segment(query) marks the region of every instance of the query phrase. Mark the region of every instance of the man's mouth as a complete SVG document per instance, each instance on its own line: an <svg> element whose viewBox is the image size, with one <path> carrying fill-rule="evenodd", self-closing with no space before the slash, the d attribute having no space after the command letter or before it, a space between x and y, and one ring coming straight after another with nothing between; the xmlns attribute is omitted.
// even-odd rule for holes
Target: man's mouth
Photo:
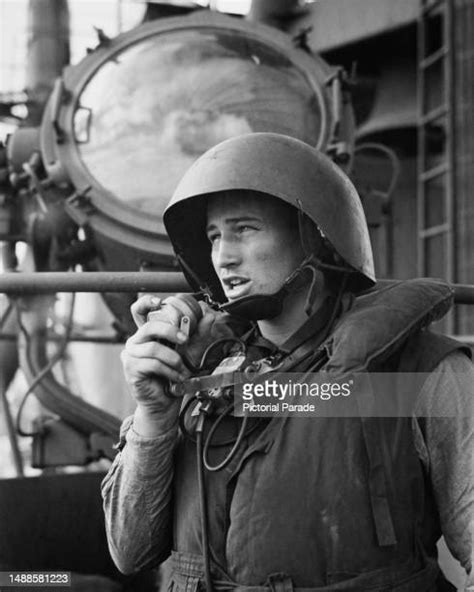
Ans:
<svg viewBox="0 0 474 592"><path fill-rule="evenodd" d="M234 299L246 295L250 288L250 279L238 276L231 276L233 277L224 278L221 280L223 284L226 295L229 299Z"/></svg>

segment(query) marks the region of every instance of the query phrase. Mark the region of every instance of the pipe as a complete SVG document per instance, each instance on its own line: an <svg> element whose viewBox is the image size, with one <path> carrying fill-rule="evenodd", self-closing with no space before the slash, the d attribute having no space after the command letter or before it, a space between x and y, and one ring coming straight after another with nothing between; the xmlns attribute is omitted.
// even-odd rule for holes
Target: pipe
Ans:
<svg viewBox="0 0 474 592"><path fill-rule="evenodd" d="M180 272L85 272L81 273L69 272L36 272L34 273L14 273L0 274L0 293L11 294L19 296L31 295L52 294L58 292L172 292L190 292L190 287Z"/></svg>
<svg viewBox="0 0 474 592"><path fill-rule="evenodd" d="M189 292L190 288L181 272L85 272L81 273L67 272L37 272L35 273L16 273L0 274L0 293L19 295L17 296L48 294L60 292ZM464 284L451 284L454 291L454 302L458 304L474 304L474 285ZM402 280L380 280L380 284L386 282Z"/></svg>
<svg viewBox="0 0 474 592"><path fill-rule="evenodd" d="M453 284L454 292L454 302L458 304L474 304L474 286L467 284Z"/></svg>
<svg viewBox="0 0 474 592"><path fill-rule="evenodd" d="M64 386L57 382L51 369L39 381L37 377L50 362L46 350L46 336L47 316L52 300L48 297L37 297L28 302L28 310L24 310L21 315L21 320L19 342L20 364L31 387L32 383L36 381L33 391L40 402L48 409L61 417L66 422L83 434L91 434L95 432L105 433L115 441L118 437L121 423L120 419L94 406L73 394Z"/></svg>
<svg viewBox="0 0 474 592"><path fill-rule="evenodd" d="M113 441L118 440L121 420L74 395L64 386L57 382L50 371L34 388L35 396L46 408L60 416L63 420L83 434L104 433L111 437ZM20 338L21 366L25 373L30 384L46 365L48 361L45 350L44 340L39 335L32 335L30 339L30 344L26 344L24 338Z"/></svg>
<svg viewBox="0 0 474 592"><path fill-rule="evenodd" d="M55 79L61 74L62 70L69 62L70 55L69 42L70 33L69 20L69 9L67 0L30 0L28 7L28 34L26 87L28 94L33 103L29 108L28 125L39 125L43 112L45 104L50 94Z"/></svg>
<svg viewBox="0 0 474 592"><path fill-rule="evenodd" d="M3 419L6 429L10 446L13 464L16 472L16 476L20 477L24 475L22 454L20 450L17 436L15 430L10 403L7 396L7 391L10 384L16 373L19 364L16 343L18 335L18 326L15 317L13 303L0 293L0 332L5 331L10 332L14 338L10 343L0 343L0 402ZM12 269L16 264L16 259L12 243L6 243L0 240L0 269Z"/></svg>
<svg viewBox="0 0 474 592"><path fill-rule="evenodd" d="M118 335L92 335L88 336L87 334L72 334L68 342L90 343L99 344L109 344L116 345L122 343ZM16 341L18 338L18 334L12 333L0 332L0 344L4 341ZM48 342L60 342L64 339L62 336L52 333L48 333L46 338Z"/></svg>
<svg viewBox="0 0 474 592"><path fill-rule="evenodd" d="M19 446L9 401L8 400L3 378L0 375L0 400L2 412L7 430L8 438L10 445L13 463L15 468L16 476L21 477L24 475L23 460Z"/></svg>

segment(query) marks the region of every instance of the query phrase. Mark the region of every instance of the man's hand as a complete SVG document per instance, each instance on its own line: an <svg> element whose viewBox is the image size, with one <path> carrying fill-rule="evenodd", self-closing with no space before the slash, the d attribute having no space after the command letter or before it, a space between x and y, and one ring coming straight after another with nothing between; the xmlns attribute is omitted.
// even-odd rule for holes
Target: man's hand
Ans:
<svg viewBox="0 0 474 592"><path fill-rule="evenodd" d="M177 326L173 324L174 318L167 319L166 315L151 322L146 321L148 313L159 308L161 302L156 296L147 295L138 299L131 307L131 313L138 327L136 333L128 339L121 356L126 381L137 404L134 423L135 431L145 436L157 435L176 424L181 400L167 397L165 390L168 381L179 382L190 376L179 353L172 347L184 344L187 340L187 336L181 332Z"/></svg>
<svg viewBox="0 0 474 592"><path fill-rule="evenodd" d="M173 306L161 306L161 299L153 295L144 295L131 306L131 314L138 328L135 334L129 338L121 357L127 382L137 403L134 424L135 430L142 434L156 435L175 425L181 400L168 397L164 392L168 381L181 382L190 376L190 371L183 361L183 356L194 366L198 365L206 348L218 339L235 337L234 329L228 324L228 315L214 310L204 302L198 302L203 314L191 335L187 336L179 330L180 314ZM151 323L147 321L148 313L160 310ZM220 361L207 358L207 364L212 364ZM213 357L221 355L217 350Z"/></svg>

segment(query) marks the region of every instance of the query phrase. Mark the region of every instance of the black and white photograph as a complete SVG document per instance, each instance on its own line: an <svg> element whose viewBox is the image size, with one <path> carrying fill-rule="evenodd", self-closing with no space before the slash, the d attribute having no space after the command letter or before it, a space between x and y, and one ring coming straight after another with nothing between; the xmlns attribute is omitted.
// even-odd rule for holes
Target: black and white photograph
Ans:
<svg viewBox="0 0 474 592"><path fill-rule="evenodd" d="M0 590L95 592L474 592L474 0L0 0Z"/></svg>

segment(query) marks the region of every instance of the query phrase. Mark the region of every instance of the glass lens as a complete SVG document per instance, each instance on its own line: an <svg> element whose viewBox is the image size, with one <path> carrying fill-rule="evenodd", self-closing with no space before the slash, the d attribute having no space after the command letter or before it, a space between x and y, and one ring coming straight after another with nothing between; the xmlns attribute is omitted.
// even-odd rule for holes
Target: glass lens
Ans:
<svg viewBox="0 0 474 592"><path fill-rule="evenodd" d="M86 167L101 185L130 206L147 214L160 216L181 176L200 155L218 142L243 133L269 131L290 135L314 145L318 142L321 125L321 112L317 96L306 75L282 54L241 33L216 31L212 29L192 29L163 33L146 39L113 56L97 70L79 97L74 126L78 151Z"/></svg>

